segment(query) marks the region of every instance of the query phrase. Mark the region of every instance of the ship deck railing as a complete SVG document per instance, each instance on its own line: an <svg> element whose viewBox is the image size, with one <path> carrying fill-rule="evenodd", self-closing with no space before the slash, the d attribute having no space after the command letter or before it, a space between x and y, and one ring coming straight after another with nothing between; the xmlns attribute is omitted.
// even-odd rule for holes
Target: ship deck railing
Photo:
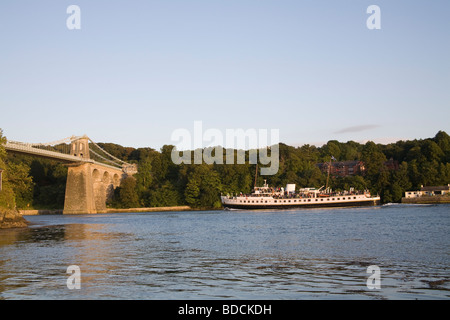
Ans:
<svg viewBox="0 0 450 320"><path fill-rule="evenodd" d="M227 195L225 196L229 199L235 199L238 197L254 198L271 197L274 199L301 199L316 198L339 197L352 196L365 195L369 193L363 192L354 192L348 193L340 192L342 193L337 192L337 193L324 194L320 194L316 197L314 193L304 194L291 194L287 195L267 194L242 194L230 196L231 195Z"/></svg>

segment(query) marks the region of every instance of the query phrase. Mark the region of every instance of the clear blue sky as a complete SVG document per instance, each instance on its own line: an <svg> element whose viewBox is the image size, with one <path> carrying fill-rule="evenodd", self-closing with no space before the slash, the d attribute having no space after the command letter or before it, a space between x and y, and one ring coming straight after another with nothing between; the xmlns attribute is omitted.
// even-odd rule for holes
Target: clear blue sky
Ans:
<svg viewBox="0 0 450 320"><path fill-rule="evenodd" d="M77 0L41 1L1 0L0 5L0 127L9 139L30 142L54 141L68 136L86 134L98 142L113 142L126 146L159 148L165 144L172 144L171 133L178 128L193 130L194 121L202 120L204 129L280 129L280 141L291 145L316 144L330 140L383 141L432 137L440 130L450 131L450 1L318 0L195 0L119 1ZM374 3L381 8L381 30L368 30L366 8ZM77 4L81 10L81 30L67 30L67 6Z"/></svg>

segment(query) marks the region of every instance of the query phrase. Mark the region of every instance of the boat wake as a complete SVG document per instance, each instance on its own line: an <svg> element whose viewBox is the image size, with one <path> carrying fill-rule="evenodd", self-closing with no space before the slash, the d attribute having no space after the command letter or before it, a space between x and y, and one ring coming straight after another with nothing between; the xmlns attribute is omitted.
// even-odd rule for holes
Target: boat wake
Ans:
<svg viewBox="0 0 450 320"><path fill-rule="evenodd" d="M238 211L242 209L238 209L225 207L223 210L228 211Z"/></svg>
<svg viewBox="0 0 450 320"><path fill-rule="evenodd" d="M430 206L433 204L423 204L405 203L385 203L387 204L383 204L382 207L403 207L420 206Z"/></svg>

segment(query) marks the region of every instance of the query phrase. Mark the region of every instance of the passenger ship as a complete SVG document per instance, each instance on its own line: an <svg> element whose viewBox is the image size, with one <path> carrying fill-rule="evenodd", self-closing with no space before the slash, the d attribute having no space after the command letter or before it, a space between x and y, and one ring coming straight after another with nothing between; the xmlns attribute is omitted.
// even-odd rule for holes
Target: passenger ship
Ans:
<svg viewBox="0 0 450 320"><path fill-rule="evenodd" d="M320 191L323 187L319 189L311 188L301 188L297 194L295 191L295 184L288 184L285 191L284 188L277 189L269 187L265 180L264 187L255 187L253 193L249 195L242 194L221 196L221 201L224 208L237 209L279 209L302 208L336 207L353 206L374 206L380 204L380 196L371 196L368 190L362 192L353 190L337 193Z"/></svg>

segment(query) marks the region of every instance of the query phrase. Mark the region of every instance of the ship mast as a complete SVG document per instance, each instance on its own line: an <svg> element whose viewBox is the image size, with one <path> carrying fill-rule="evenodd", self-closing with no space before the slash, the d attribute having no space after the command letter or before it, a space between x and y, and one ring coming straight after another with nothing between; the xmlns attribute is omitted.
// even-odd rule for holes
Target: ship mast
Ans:
<svg viewBox="0 0 450 320"><path fill-rule="evenodd" d="M326 185L326 192L328 192L328 186L330 173L331 167L331 163L334 158L335 157L331 156L330 161L328 167L328 171Z"/></svg>
<svg viewBox="0 0 450 320"><path fill-rule="evenodd" d="M258 164L256 164L255 175L254 187L256 191L257 181L257 176Z"/></svg>

